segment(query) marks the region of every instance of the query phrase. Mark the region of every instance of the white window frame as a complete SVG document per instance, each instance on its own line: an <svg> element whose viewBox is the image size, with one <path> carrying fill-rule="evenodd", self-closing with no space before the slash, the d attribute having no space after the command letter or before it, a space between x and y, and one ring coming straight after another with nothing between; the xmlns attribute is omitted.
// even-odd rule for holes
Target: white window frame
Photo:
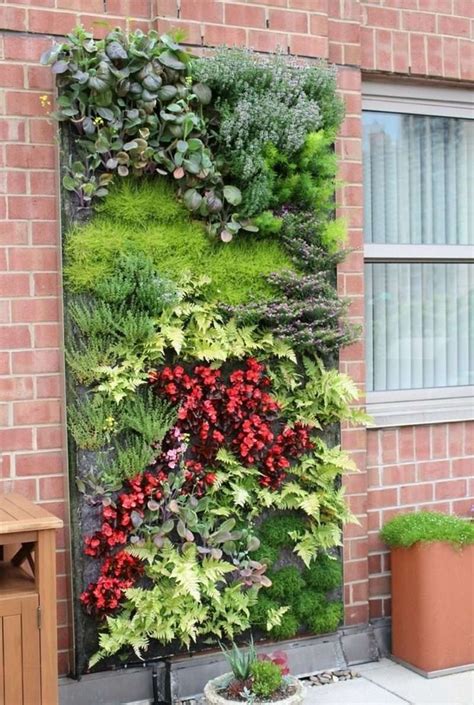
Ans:
<svg viewBox="0 0 474 705"><path fill-rule="evenodd" d="M374 426L381 427L435 423L474 419L474 385L465 386L366 392L367 409L373 420ZM366 81L362 87L362 111L370 111L430 115L474 119L474 92L466 89L390 82ZM439 245L381 244L365 243L364 248L365 263L408 262L474 263L474 247L461 245Z"/></svg>

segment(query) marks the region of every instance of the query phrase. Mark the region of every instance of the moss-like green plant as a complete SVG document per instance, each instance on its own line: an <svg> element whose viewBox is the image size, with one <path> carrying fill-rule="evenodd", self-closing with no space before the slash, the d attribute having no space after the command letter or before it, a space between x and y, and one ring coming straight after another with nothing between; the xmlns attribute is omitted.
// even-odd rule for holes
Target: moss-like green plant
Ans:
<svg viewBox="0 0 474 705"><path fill-rule="evenodd" d="M297 634L299 627L299 621L298 619L291 609L282 614L280 624L274 626L269 633L273 638L280 639L288 639L292 638Z"/></svg>
<svg viewBox="0 0 474 705"><path fill-rule="evenodd" d="M281 604L291 604L295 602L299 599L299 595L305 586L305 582L302 577L300 571L294 566L288 566L269 574L272 584L268 591L269 596Z"/></svg>
<svg viewBox="0 0 474 705"><path fill-rule="evenodd" d="M336 630L343 618L343 605L341 601L327 602L325 606L307 618L307 624L311 631L317 634L329 633Z"/></svg>
<svg viewBox="0 0 474 705"><path fill-rule="evenodd" d="M315 561L312 562L309 567L304 570L303 577L307 584L313 589L319 592L324 593L334 589L341 585L342 577L342 566L339 560L332 558L326 554L320 553Z"/></svg>
<svg viewBox="0 0 474 705"><path fill-rule="evenodd" d="M303 517L295 513L291 514L287 514L277 514L269 517L263 522L259 528L259 537L262 542L262 546L267 544L271 547L278 550L291 545L290 532L305 531L306 525Z"/></svg>
<svg viewBox="0 0 474 705"><path fill-rule="evenodd" d="M133 186L121 185L106 198L101 214L86 226L73 228L66 240L66 260L65 275L69 288L77 292L92 290L113 275L118 258L126 254L150 259L160 273L178 282L186 272L195 277L205 274L212 279L207 296L224 304L234 304L271 299L276 290L265 278L274 271L293 270L293 264L281 244L274 239L263 239L254 235L240 236L228 244L217 243L209 238L202 224L192 220L184 206L177 202L175 196L171 208L169 186L159 181L145 185L144 191ZM136 217L131 195L138 190L141 194L139 201L143 214ZM119 217L107 200L120 201L123 191L125 207L118 209Z"/></svg>
<svg viewBox="0 0 474 705"><path fill-rule="evenodd" d="M278 689L282 683L282 673L280 667L275 663L269 660L259 660L254 662L251 669L252 677L252 690L258 697L271 697Z"/></svg>
<svg viewBox="0 0 474 705"><path fill-rule="evenodd" d="M424 511L396 516L385 525L380 533L381 539L391 547L409 547L418 542L447 542L459 547L474 543L474 523L455 516L451 516L441 513Z"/></svg>

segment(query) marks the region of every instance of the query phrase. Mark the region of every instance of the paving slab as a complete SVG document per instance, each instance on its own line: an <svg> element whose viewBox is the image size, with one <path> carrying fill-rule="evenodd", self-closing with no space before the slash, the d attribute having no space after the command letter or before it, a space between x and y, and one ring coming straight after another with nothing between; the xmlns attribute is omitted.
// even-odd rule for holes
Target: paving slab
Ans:
<svg viewBox="0 0 474 705"><path fill-rule="evenodd" d="M359 678L348 681L344 681L317 687L307 687L304 701L304 705L406 705L406 701L391 693L385 689L363 678Z"/></svg>
<svg viewBox="0 0 474 705"><path fill-rule="evenodd" d="M474 705L474 672L470 671L428 679L388 659L384 659L376 664L367 664L363 666L358 666L357 670L362 674L364 680L390 691L407 702L414 705Z"/></svg>

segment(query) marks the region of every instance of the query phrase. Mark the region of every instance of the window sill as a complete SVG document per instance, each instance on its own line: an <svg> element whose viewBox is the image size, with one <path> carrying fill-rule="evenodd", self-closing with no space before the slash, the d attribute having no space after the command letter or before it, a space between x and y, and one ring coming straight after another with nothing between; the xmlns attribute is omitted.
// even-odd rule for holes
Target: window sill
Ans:
<svg viewBox="0 0 474 705"><path fill-rule="evenodd" d="M375 392L367 393L367 412L372 418L372 427L386 427L442 423L470 420L474 420L474 387L458 387L434 389L391 391L393 392Z"/></svg>

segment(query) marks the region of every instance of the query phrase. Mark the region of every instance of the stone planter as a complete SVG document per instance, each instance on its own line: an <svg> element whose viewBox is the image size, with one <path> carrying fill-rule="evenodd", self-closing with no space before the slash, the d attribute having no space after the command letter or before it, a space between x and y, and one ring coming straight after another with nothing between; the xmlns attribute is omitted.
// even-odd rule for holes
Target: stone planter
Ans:
<svg viewBox="0 0 474 705"><path fill-rule="evenodd" d="M419 542L408 548L391 548L392 595L392 656L398 660L427 676L441 675L448 670L464 670L474 665L474 636L473 632L474 618L474 544L460 550L444 542L423 543Z"/></svg>
<svg viewBox="0 0 474 705"><path fill-rule="evenodd" d="M242 701L229 700L219 694L219 688L226 683L231 675L227 673L208 682L204 689L205 702L209 705L243 705ZM270 705L302 705L304 696L304 689L302 684L297 679L290 676L289 678L292 685L296 687L295 693L288 697L279 700L271 701Z"/></svg>

